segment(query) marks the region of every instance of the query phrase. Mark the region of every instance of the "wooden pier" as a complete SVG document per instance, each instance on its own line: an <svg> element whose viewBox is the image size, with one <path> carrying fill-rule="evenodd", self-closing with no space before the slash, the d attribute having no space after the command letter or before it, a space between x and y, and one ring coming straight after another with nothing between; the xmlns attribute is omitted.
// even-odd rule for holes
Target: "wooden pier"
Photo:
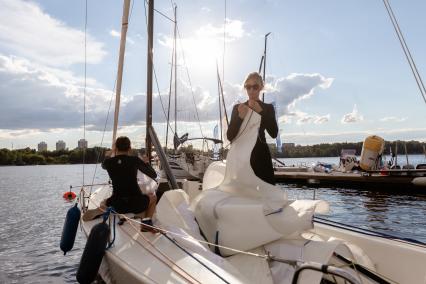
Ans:
<svg viewBox="0 0 426 284"><path fill-rule="evenodd" d="M398 191L404 193L422 193L426 194L426 186L417 186L412 183L413 179L420 176L425 176L426 172L425 170L408 170L403 172L401 171L389 171L383 172L373 171L369 172L349 173L336 172L336 171L330 173L310 172L311 171L303 172L281 171L275 171L275 179L277 183L293 183L302 184L314 187L326 187L355 188L369 190Z"/></svg>

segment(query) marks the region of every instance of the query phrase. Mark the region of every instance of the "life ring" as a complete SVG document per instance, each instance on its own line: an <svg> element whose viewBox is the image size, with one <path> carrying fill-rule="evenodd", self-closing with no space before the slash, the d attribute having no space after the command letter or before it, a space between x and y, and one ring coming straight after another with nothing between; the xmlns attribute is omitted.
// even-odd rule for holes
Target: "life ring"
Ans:
<svg viewBox="0 0 426 284"><path fill-rule="evenodd" d="M72 191L68 191L63 194L63 198L69 201L71 201L75 199L77 195L73 192Z"/></svg>

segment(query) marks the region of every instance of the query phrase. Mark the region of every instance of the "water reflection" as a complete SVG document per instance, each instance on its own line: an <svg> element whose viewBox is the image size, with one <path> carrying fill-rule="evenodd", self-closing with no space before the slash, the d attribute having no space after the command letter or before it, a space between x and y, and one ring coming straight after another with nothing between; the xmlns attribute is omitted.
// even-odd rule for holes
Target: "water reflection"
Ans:
<svg viewBox="0 0 426 284"><path fill-rule="evenodd" d="M389 199L390 197L379 192L375 192L365 192L365 195L363 199L363 205L366 209L368 214L366 220L368 222L379 223L383 224L386 222L389 203Z"/></svg>

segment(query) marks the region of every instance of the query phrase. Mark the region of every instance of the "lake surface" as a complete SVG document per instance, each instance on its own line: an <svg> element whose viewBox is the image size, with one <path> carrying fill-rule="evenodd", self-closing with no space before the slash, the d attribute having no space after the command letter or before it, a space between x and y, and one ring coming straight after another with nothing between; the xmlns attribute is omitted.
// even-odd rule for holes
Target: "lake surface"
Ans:
<svg viewBox="0 0 426 284"><path fill-rule="evenodd" d="M69 189L69 185L82 185L82 165L52 165L47 166L0 167L0 283L75 283L75 275L85 242L83 234L79 229L73 250L64 256L59 247L60 238L65 215L71 204L63 201L62 194ZM331 211L329 215L321 217L365 228L394 234L402 237L411 238L426 242L426 195L391 195L363 190L332 188L312 188L293 185L280 185L283 189L287 190L290 198L312 199L315 193L316 199L324 199L331 203ZM285 163L308 161L338 162L338 158L309 158L305 159L284 159ZM95 165L85 165L85 180L88 184L92 181ZM98 166L94 183L103 182L107 179L107 173Z"/></svg>

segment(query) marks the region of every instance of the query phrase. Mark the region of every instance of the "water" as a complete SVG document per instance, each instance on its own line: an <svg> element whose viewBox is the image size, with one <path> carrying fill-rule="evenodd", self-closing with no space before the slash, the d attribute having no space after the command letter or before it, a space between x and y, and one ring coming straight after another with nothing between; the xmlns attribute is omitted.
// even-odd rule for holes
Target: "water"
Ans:
<svg viewBox="0 0 426 284"><path fill-rule="evenodd" d="M82 165L52 165L46 166L0 167L0 283L75 283L75 275L85 242L82 232L78 231L74 249L64 257L59 248L59 244L65 216L71 204L63 201L62 194L69 189L69 185L80 185L82 181ZM94 165L86 165L87 173L87 181L92 179ZM105 172L101 168L99 178L94 181L98 182L106 180Z"/></svg>
<svg viewBox="0 0 426 284"><path fill-rule="evenodd" d="M0 283L75 283L75 275L85 242L85 238L79 229L73 250L64 256L59 247L60 238L65 215L71 204L64 202L61 195L69 189L69 185L79 185L82 181L82 165L51 165L46 166L0 167ZM396 234L401 237L412 238L426 242L426 195L394 195L351 189L335 189L319 188L315 190L316 199L323 199L331 202L331 213L325 217L333 220L369 229ZM290 198L312 199L314 192L312 188L293 185L281 185L288 193ZM86 165L86 182L91 182L95 165ZM98 175L94 182L104 182L107 177L106 172L98 167ZM320 158L308 159L314 161L328 161ZM330 162L337 162L336 158ZM297 162L301 159L292 159Z"/></svg>
<svg viewBox="0 0 426 284"><path fill-rule="evenodd" d="M426 242L426 221L424 217L426 213L426 195L394 195L381 192L355 189L331 188L317 188L303 187L291 185L280 185L287 190L289 199L311 199L315 198L325 200L330 203L330 213L321 217L358 227L377 231L389 234L403 238L408 238Z"/></svg>
<svg viewBox="0 0 426 284"><path fill-rule="evenodd" d="M336 187L330 188L316 188L291 184L281 184L281 187L287 191L290 199L314 199L312 198L327 200L331 205L331 212L326 216L320 216L335 221L345 223L359 227L378 231L390 234L404 238L409 238L421 241L426 243L426 221L424 217L426 213L426 193L414 195L403 195L387 194L383 192L355 189L340 188ZM305 165L310 166L319 161L332 164L339 164L339 157L318 157L314 158L289 158L279 159L287 165ZM426 163L426 159L425 155L408 155L408 160L409 164L414 165ZM398 164L402 166L407 164L407 160L405 155L397 155ZM384 156L385 161L389 161L391 156Z"/></svg>

